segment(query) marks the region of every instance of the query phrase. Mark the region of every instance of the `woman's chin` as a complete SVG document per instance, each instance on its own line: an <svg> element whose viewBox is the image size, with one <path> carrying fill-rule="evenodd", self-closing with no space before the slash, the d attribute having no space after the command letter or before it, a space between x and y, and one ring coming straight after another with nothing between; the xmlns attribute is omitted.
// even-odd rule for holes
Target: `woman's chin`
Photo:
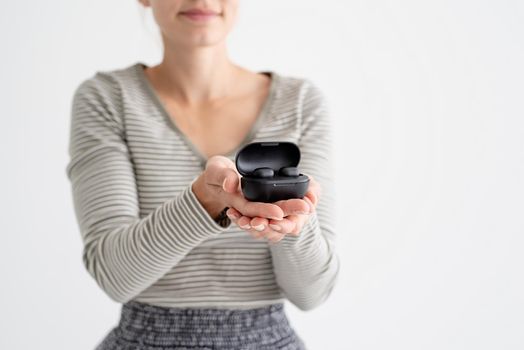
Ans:
<svg viewBox="0 0 524 350"><path fill-rule="evenodd" d="M176 43L182 46L189 47L200 47L213 46L221 43L224 39L226 35L218 35L221 34L213 30L206 31L204 30L190 30L186 31L181 36L182 31L177 31L177 38L171 41L172 43Z"/></svg>

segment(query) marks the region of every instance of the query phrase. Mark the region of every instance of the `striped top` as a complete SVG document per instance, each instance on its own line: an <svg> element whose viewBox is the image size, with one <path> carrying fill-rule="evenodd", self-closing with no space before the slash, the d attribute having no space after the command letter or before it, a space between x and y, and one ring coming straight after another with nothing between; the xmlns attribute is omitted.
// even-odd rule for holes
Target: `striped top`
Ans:
<svg viewBox="0 0 524 350"><path fill-rule="evenodd" d="M322 92L308 79L282 75L274 71L263 72L271 77L270 91L252 129L235 151L224 155L234 161L236 152L247 143L258 141L289 141L297 143L301 151L300 172L313 176L322 189L316 212L310 215L299 236L288 235L275 245L263 240L257 240L228 220L224 225L217 223L205 210L191 189L192 183L205 168L206 158L176 126L144 73L145 64L139 62L117 70L98 72L80 83L75 91L72 103L69 148L69 162L66 169L71 185L76 216L84 246L83 263L100 288L113 300L122 303L132 300L167 307L253 308L288 300L302 310L309 310L322 303L330 293L338 277L339 261L335 251L334 206L335 199L332 178L330 120Z"/></svg>

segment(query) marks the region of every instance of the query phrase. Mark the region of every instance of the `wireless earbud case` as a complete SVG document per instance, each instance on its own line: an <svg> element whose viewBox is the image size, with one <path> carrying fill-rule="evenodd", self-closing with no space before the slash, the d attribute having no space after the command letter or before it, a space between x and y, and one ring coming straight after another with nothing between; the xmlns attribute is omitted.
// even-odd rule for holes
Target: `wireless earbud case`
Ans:
<svg viewBox="0 0 524 350"><path fill-rule="evenodd" d="M241 181L241 186L244 197L250 201L265 202L274 202L279 200L295 198L303 198L307 191L309 183L309 178L300 172L298 176L287 176L279 175L279 170L284 167L297 167L300 161L300 151L298 146L291 142L254 142L243 147L237 154L235 160L235 164L238 171L242 176ZM271 177L257 177L253 173L256 169L265 167L273 169L275 175Z"/></svg>

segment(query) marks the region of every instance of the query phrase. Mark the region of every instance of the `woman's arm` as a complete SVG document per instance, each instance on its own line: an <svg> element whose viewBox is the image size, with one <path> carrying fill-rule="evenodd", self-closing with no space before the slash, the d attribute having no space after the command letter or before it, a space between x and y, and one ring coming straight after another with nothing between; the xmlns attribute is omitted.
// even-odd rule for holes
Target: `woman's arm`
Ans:
<svg viewBox="0 0 524 350"><path fill-rule="evenodd" d="M302 97L301 124L301 136L299 142L302 157L299 166L302 173L312 176L320 184L321 192L316 208L304 225L298 236L287 235L279 242L270 246L277 282L289 300L301 310L310 310L324 302L331 292L336 282L339 269L339 260L335 250L335 197L333 181L331 122L325 98L320 90L308 79L304 88Z"/></svg>
<svg viewBox="0 0 524 350"><path fill-rule="evenodd" d="M75 91L72 107L69 151L70 161L67 167L67 174L71 182L75 210L84 245L83 261L88 271L106 293L114 300L122 303L128 301L153 284L171 269L192 249L206 239L228 229L217 224L199 201L192 189L193 180L178 195L162 204L147 216L140 220L138 198L133 167L124 137L121 119L121 101L117 84L108 76L100 74L83 82Z"/></svg>

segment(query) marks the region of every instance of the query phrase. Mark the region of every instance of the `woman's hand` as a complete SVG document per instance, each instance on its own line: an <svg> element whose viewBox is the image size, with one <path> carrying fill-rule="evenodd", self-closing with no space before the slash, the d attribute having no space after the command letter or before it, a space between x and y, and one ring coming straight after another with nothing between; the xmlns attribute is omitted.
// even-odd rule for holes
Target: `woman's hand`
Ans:
<svg viewBox="0 0 524 350"><path fill-rule="evenodd" d="M286 216L286 212L305 211L308 207L305 208L300 202L292 202L285 204L254 202L250 202L243 196L240 186L240 177L233 162L229 158L222 156L212 156L208 160L204 171L193 184L192 189L199 201L209 214L214 218L226 207L233 208L243 216L252 217L257 217L280 221Z"/></svg>
<svg viewBox="0 0 524 350"><path fill-rule="evenodd" d="M320 185L314 180L312 176L308 175L310 182L308 191L303 199L293 199L278 201L273 203L283 210L284 216L283 220L270 219L258 216L252 217L244 215L233 207L230 207L227 212L230 219L240 227L248 232L255 238L266 238L272 243L278 242L288 234L298 236L303 226L307 222L310 213L314 212L321 192Z"/></svg>

